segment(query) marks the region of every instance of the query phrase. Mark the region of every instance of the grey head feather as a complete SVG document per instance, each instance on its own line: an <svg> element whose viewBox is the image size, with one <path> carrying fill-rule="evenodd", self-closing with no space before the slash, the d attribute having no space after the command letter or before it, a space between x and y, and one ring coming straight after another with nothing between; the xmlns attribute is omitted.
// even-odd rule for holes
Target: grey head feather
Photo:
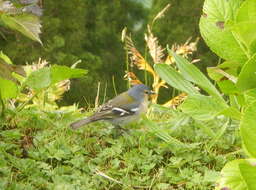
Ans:
<svg viewBox="0 0 256 190"><path fill-rule="evenodd" d="M144 99L145 95L145 91L149 91L150 89L149 87L143 84L140 84L136 85L129 89L127 93L128 93L128 95L132 96L135 100L140 101Z"/></svg>

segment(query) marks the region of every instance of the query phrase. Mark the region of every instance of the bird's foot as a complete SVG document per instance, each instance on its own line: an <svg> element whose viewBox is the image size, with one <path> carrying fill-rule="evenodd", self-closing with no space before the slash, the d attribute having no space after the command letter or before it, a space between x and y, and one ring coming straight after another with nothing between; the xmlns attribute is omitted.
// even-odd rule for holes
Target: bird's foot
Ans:
<svg viewBox="0 0 256 190"><path fill-rule="evenodd" d="M113 134L112 132L113 138L117 138L124 135L131 135L131 134L129 129L122 128L121 126L115 126L113 130Z"/></svg>

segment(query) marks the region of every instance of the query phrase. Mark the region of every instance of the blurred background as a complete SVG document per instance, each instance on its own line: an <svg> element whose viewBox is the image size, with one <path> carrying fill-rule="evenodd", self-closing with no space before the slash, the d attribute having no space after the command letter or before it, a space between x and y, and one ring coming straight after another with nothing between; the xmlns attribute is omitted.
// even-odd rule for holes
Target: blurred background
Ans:
<svg viewBox="0 0 256 190"><path fill-rule="evenodd" d="M79 60L82 60L76 67L86 69L90 72L84 78L72 80L71 89L66 94L60 104L67 105L75 103L82 105L94 104L95 97L97 93L98 82L101 82L100 101L104 98L114 97L115 93L114 86L119 93L127 89L127 83L124 79L127 58L121 38L121 34L124 27L127 27L128 32L132 34L133 41L140 52L144 56L145 48L144 33L146 32L148 23L151 23L153 18L160 11L170 2L171 8L166 12L165 17L161 19L154 25L153 32L158 39L162 47L171 46L175 43L180 44L184 44L190 36L194 42L200 36L198 24L202 10L203 0L196 0L192 1L184 0L114 0L110 1L102 0L76 0L70 1L60 0L56 1L50 0L44 0L41 2L43 9L41 39L44 45L42 46L38 43L32 41L21 34L10 31L1 31L0 40L0 49L12 59L14 63L22 65L36 61L40 58L45 59L52 64L57 64L70 66ZM200 37L198 44L198 49L193 55L194 59L202 60L196 64L203 70L208 66L217 64L217 57L213 55ZM163 102L170 97L171 88L161 94ZM141 79L143 82L143 71L136 71L138 76L142 76Z"/></svg>

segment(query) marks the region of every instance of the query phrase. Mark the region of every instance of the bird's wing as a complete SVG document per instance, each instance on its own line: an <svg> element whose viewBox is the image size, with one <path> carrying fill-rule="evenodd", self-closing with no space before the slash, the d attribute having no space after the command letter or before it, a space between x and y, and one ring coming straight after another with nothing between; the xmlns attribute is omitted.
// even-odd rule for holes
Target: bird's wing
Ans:
<svg viewBox="0 0 256 190"><path fill-rule="evenodd" d="M139 107L139 102L134 100L132 97L127 95L127 93L123 93L108 101L107 103L103 104L95 114L95 116L102 117L106 119L112 119L116 117L122 117L134 114L138 109Z"/></svg>

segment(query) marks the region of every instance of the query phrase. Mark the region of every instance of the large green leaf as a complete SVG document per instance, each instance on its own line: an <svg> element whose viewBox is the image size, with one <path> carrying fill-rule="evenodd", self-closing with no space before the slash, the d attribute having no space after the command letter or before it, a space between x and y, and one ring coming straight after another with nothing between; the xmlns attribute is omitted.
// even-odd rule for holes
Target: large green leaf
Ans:
<svg viewBox="0 0 256 190"><path fill-rule="evenodd" d="M236 36L234 37L233 33L228 25L229 22L234 21L234 16L237 12L242 0L206 0L204 4L203 10L203 14L200 20L200 30L201 34L205 41L212 51L222 58L228 60L239 62L243 62L248 59L246 53L243 49Z"/></svg>
<svg viewBox="0 0 256 190"><path fill-rule="evenodd" d="M28 77L26 81L26 84L30 87L36 90L39 90L47 87L51 85L52 84L68 79L72 78L76 78L84 76L87 72L86 70L82 69L76 69L67 67L67 66L54 65L51 67L45 67L41 69L35 71L31 73Z"/></svg>
<svg viewBox="0 0 256 190"><path fill-rule="evenodd" d="M50 69L49 67L45 67L31 73L28 77L26 81L26 84L30 87L36 90L39 90L48 87L51 83L50 73Z"/></svg>
<svg viewBox="0 0 256 190"><path fill-rule="evenodd" d="M253 45L253 43L256 39L256 20L252 21L250 21L240 22L232 26L232 30L238 34L239 38L240 39L241 39L248 49Z"/></svg>
<svg viewBox="0 0 256 190"><path fill-rule="evenodd" d="M240 163L239 166L240 172L243 178L246 183L249 190L252 190L256 188L256 162L252 162L254 163Z"/></svg>
<svg viewBox="0 0 256 190"><path fill-rule="evenodd" d="M238 11L237 15L236 16L236 22L254 21L256 20L256 1L254 0L246 0L241 6Z"/></svg>
<svg viewBox="0 0 256 190"><path fill-rule="evenodd" d="M251 59L247 61L245 65L243 66L238 78L237 84L237 88L242 91L245 91L251 89L256 88L256 53Z"/></svg>
<svg viewBox="0 0 256 190"><path fill-rule="evenodd" d="M254 89L252 89L245 92L244 95L245 105L249 105L256 101L256 88Z"/></svg>
<svg viewBox="0 0 256 190"><path fill-rule="evenodd" d="M9 80L4 79L0 77L0 98L5 99L14 98L16 97L18 93L18 89L17 85L13 82Z"/></svg>
<svg viewBox="0 0 256 190"><path fill-rule="evenodd" d="M236 32L247 47L249 49L250 49L251 54L255 53L256 51L256 1L254 0L246 0L239 9L237 14L236 17L236 25L233 27Z"/></svg>
<svg viewBox="0 0 256 190"><path fill-rule="evenodd" d="M256 137L256 121L255 123L256 117L256 102L254 102L246 108L242 117L240 125L240 133L242 138L243 144L246 150L246 151L249 155L250 156L256 158L256 145L255 141Z"/></svg>
<svg viewBox="0 0 256 190"><path fill-rule="evenodd" d="M183 77L188 80L196 84L202 88L211 95L217 97L222 100L224 101L222 97L218 91L207 78L195 65L188 63L190 62L181 56L174 53L170 51L172 56L173 56L180 71Z"/></svg>
<svg viewBox="0 0 256 190"><path fill-rule="evenodd" d="M225 95L235 94L239 92L239 91L234 83L229 80L225 80L217 82L218 85L222 93L227 94Z"/></svg>
<svg viewBox="0 0 256 190"><path fill-rule="evenodd" d="M233 119L236 120L240 121L241 119L241 115L240 111L236 108L232 107L229 107L225 109L219 114L221 115L225 115L225 116Z"/></svg>
<svg viewBox="0 0 256 190"><path fill-rule="evenodd" d="M77 69L73 68L73 69L66 66L54 65L51 68L51 82L52 84L55 83L68 79L73 78L78 78L84 76L87 72L86 70L82 69Z"/></svg>
<svg viewBox="0 0 256 190"><path fill-rule="evenodd" d="M25 14L12 15L2 14L1 16L1 20L3 21L5 25L14 30L16 30L20 32L24 35L28 37L33 40L37 41L42 44L39 35L41 32L40 27L41 29L41 25L38 17L34 15L30 14L27 14L23 13Z"/></svg>
<svg viewBox="0 0 256 190"><path fill-rule="evenodd" d="M199 93L196 88L179 73L173 68L169 65L163 64L156 64L154 67L156 71L162 79L166 81L168 84L177 89L188 94L199 94Z"/></svg>
<svg viewBox="0 0 256 190"><path fill-rule="evenodd" d="M213 119L222 112L226 109L228 108L224 103L217 98L215 97L206 96L202 95L190 95L179 108L185 113L189 115L195 119L200 120L209 120Z"/></svg>
<svg viewBox="0 0 256 190"><path fill-rule="evenodd" d="M226 189L235 190L254 190L255 186L250 186L255 184L255 177L253 181L252 178L250 178L256 175L254 174L256 173L251 173L255 171L255 169L256 159L242 159L238 160L235 160L227 163L224 167L221 172L221 178L218 182L219 185L218 185L217 189L220 190ZM253 187L253 188L249 188L252 187Z"/></svg>

